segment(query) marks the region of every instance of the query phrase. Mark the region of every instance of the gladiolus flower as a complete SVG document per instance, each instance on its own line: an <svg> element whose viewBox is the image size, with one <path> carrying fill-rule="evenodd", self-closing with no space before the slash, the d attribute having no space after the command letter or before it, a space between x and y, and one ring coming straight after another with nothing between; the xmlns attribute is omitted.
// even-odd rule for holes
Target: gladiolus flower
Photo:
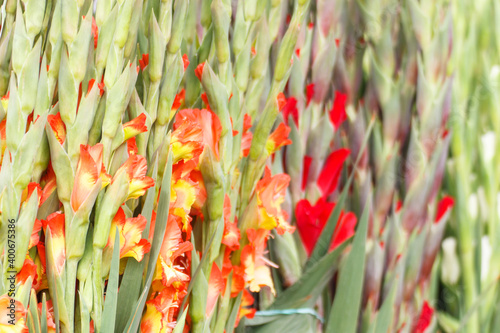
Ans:
<svg viewBox="0 0 500 333"><path fill-rule="evenodd" d="M351 152L347 149L340 149L333 152L329 155L321 172L316 183L321 191L323 196L327 196L331 194L336 189L340 175L342 165Z"/></svg>
<svg viewBox="0 0 500 333"><path fill-rule="evenodd" d="M114 179L122 172L126 173L129 184L127 200L130 199L134 199L144 195L149 187L154 186L154 180L151 178L146 176L147 168L147 164L146 160L143 156L137 155L131 155L127 160L117 171Z"/></svg>
<svg viewBox="0 0 500 333"><path fill-rule="evenodd" d="M230 220L231 214L231 204L229 196L226 194L224 202L224 229L222 241L222 244L226 245L230 250L237 250L240 246L239 241L241 237L240 232L238 228L236 223L232 223Z"/></svg>
<svg viewBox="0 0 500 333"><path fill-rule="evenodd" d="M244 275L245 285L253 292L259 292L262 287L266 286L270 288L272 293L275 294L274 287L269 266L278 267L265 257L266 252L265 252L267 241L270 231L265 229L260 229L256 230L251 228L246 230L249 244L244 247L241 253L241 265L244 271Z"/></svg>
<svg viewBox="0 0 500 333"><path fill-rule="evenodd" d="M151 332L166 333L171 332L176 323L174 317L175 312L179 306L179 298L175 289L176 288L164 288L156 297L146 302L146 311L141 320L140 332L143 333L153 333Z"/></svg>
<svg viewBox="0 0 500 333"><path fill-rule="evenodd" d="M206 93L202 93L201 96L202 101L205 103L206 107L207 110L212 111L209 104L208 98Z"/></svg>
<svg viewBox="0 0 500 333"><path fill-rule="evenodd" d="M206 316L209 317L213 311L219 295L223 294L225 287L223 278L220 270L216 263L213 263L211 271L208 282L208 292L206 306Z"/></svg>
<svg viewBox="0 0 500 333"><path fill-rule="evenodd" d="M184 70L185 72L188 67L190 62L187 55L185 54L184 53L182 57Z"/></svg>
<svg viewBox="0 0 500 333"><path fill-rule="evenodd" d="M296 207L295 214L297 221L297 228L308 255L312 253L315 245L336 204L327 202L322 198L320 198L313 207L308 200L304 199L299 201ZM354 214L350 212L346 214L342 212L340 215L335 228L330 249L332 250L349 238L354 235L357 220Z"/></svg>
<svg viewBox="0 0 500 333"><path fill-rule="evenodd" d="M195 74L200 81L201 81L204 68L205 64L205 62L204 62L200 64L196 67L195 72Z"/></svg>
<svg viewBox="0 0 500 333"><path fill-rule="evenodd" d="M248 130L252 127L252 122L251 118L252 117L247 114L244 115L243 130L241 142L241 152L244 157L248 156L250 150L251 144L253 137L253 133Z"/></svg>
<svg viewBox="0 0 500 333"><path fill-rule="evenodd" d="M143 113L142 112L139 116L130 121L126 123L122 126L124 133L124 139L125 141L132 137L134 137L139 134L147 131L148 130L146 125L147 116Z"/></svg>
<svg viewBox="0 0 500 333"><path fill-rule="evenodd" d="M1 166L7 145L6 138L6 119L5 119L0 122L0 168Z"/></svg>
<svg viewBox="0 0 500 333"><path fill-rule="evenodd" d="M438 223L448 211L452 210L451 209L454 205L454 200L453 198L449 196L445 196L441 200L438 205L435 221L435 223Z"/></svg>
<svg viewBox="0 0 500 333"><path fill-rule="evenodd" d="M143 54L141 59L139 59L139 63L141 70L144 70L147 65L148 67L149 61L149 54Z"/></svg>
<svg viewBox="0 0 500 333"><path fill-rule="evenodd" d="M25 260L21 269L17 275L17 282L22 284L23 286L27 280L31 275L32 279L32 283L36 283L37 279L37 268L35 264L31 258L27 255Z"/></svg>
<svg viewBox="0 0 500 333"><path fill-rule="evenodd" d="M294 122L295 122L296 126L298 126L298 117L297 100L293 97L289 97L291 98L288 98L285 105L282 110L283 117L286 125L288 125L289 117L291 115Z"/></svg>
<svg viewBox="0 0 500 333"><path fill-rule="evenodd" d="M237 319L235 323L235 327L237 327L241 318L246 317L250 319L254 317L256 312L256 309L252 307L254 303L254 299L252 295L248 290L244 289L243 292L242 299L238 313Z"/></svg>
<svg viewBox="0 0 500 333"><path fill-rule="evenodd" d="M172 148L174 155L174 163L182 159L186 161L197 158L203 151L206 145L213 151L217 159L219 155L218 148L218 143L222 127L218 117L211 111L204 109L183 109L178 112L175 118L174 129L171 142Z"/></svg>
<svg viewBox="0 0 500 333"><path fill-rule="evenodd" d="M106 174L102 160L103 144L96 144L95 146L91 147L87 145L80 145L80 157L75 176L75 181L71 198L71 205L74 212L76 212L91 194L96 183L101 179L102 188L109 184L110 176Z"/></svg>
<svg viewBox="0 0 500 333"><path fill-rule="evenodd" d="M111 231L107 246L111 249L113 248L116 235L114 231L118 226L120 250L120 258L131 257L140 262L143 258L145 254L149 252L151 245L146 239L142 239L142 233L147 223L145 216L140 215L134 218L126 218L125 214L121 206L112 221Z"/></svg>
<svg viewBox="0 0 500 333"><path fill-rule="evenodd" d="M286 190L290 181L290 177L285 174L279 174L271 177L271 171L266 167L263 179L258 182L256 188L258 211L258 216L259 228L263 228L269 230L275 228L279 234L284 234L286 231L292 233L295 229L295 227L289 225L286 221L287 217L285 213L281 208L281 205L284 201Z"/></svg>
<svg viewBox="0 0 500 333"><path fill-rule="evenodd" d="M94 17L92 17L92 32L94 43L94 49L96 49L98 44L98 28Z"/></svg>
<svg viewBox="0 0 500 333"><path fill-rule="evenodd" d="M426 329L430 326L432 319L434 311L435 310L431 307L430 307L427 301L424 301L420 315L414 330L413 329L413 333L424 333Z"/></svg>
<svg viewBox="0 0 500 333"><path fill-rule="evenodd" d="M40 220L36 219L35 220L29 244L28 249L30 249L35 246L39 243L39 233L42 227L42 223Z"/></svg>
<svg viewBox="0 0 500 333"><path fill-rule="evenodd" d="M280 123L276 130L270 135L266 143L266 149L269 155L271 155L282 147L288 145L293 142L287 138L291 130L290 128L283 123Z"/></svg>
<svg viewBox="0 0 500 333"><path fill-rule="evenodd" d="M7 94L2 97L0 101L4 110L7 111L8 107L9 98L10 94L10 90L8 93L7 91Z"/></svg>
<svg viewBox="0 0 500 333"><path fill-rule="evenodd" d="M169 214L169 220L166 228L165 235L160 252L159 260L162 284L167 287L171 286L174 282L186 282L190 280L190 277L185 267L176 264L176 259L184 254L184 253L192 250L192 244L189 242L183 242L182 238L182 234L177 222L173 216Z"/></svg>
<svg viewBox="0 0 500 333"><path fill-rule="evenodd" d="M282 92L281 92L279 93L278 93L277 97L278 109L281 111L284 107L286 103L286 98Z"/></svg>
<svg viewBox="0 0 500 333"><path fill-rule="evenodd" d="M46 220L42 220L42 224L45 234L47 234L47 228L49 228L51 232L52 240L52 249L55 259L55 268L58 274L60 275L64 269L66 257L65 250L65 215L59 212L56 212L49 215Z"/></svg>
<svg viewBox="0 0 500 333"><path fill-rule="evenodd" d="M127 145L127 151L129 155L134 155L138 153L138 150L135 137L132 137L126 141Z"/></svg>
<svg viewBox="0 0 500 333"><path fill-rule="evenodd" d="M329 113L330 119L335 129L338 129L342 123L343 122L347 119L345 107L346 107L347 97L347 95L339 92L340 91L336 91L333 106Z"/></svg>
<svg viewBox="0 0 500 333"><path fill-rule="evenodd" d="M314 87L314 83L312 83L306 86L306 105L309 105L310 101L311 101L314 95L315 90Z"/></svg>
<svg viewBox="0 0 500 333"><path fill-rule="evenodd" d="M0 297L0 331L7 333L28 333L29 331L26 325L26 319L27 311L21 302L9 297L6 293ZM11 312L9 306L14 308L14 318L11 317ZM13 321L14 325L11 325Z"/></svg>
<svg viewBox="0 0 500 333"><path fill-rule="evenodd" d="M47 120L55 135L55 136L61 145L64 143L66 136L66 127L60 115L60 113L55 114L57 115L49 115L47 116Z"/></svg>

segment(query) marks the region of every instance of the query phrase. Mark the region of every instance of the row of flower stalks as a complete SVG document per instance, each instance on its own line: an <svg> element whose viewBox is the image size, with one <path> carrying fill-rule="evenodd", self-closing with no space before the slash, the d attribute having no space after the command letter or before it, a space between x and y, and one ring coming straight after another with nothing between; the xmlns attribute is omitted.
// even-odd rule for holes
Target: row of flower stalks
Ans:
<svg viewBox="0 0 500 333"><path fill-rule="evenodd" d="M453 21L454 47L455 51L452 60L452 65L455 70L455 81L452 98L450 158L447 165L446 180L445 186L456 199L456 208L453 212L453 217L442 245L444 251L441 272L442 309L438 315L444 332L464 331L469 332L494 332L500 330L499 312L498 280L500 276L499 227L499 209L500 171L498 167L499 156L498 149L499 145L500 121L498 117L499 97L498 87L499 83L500 37L498 30L491 30L491 24L500 18L500 8L497 3L490 5L484 2L456 4ZM459 55L467 55L469 66Z"/></svg>
<svg viewBox="0 0 500 333"><path fill-rule="evenodd" d="M0 181L1 233L0 330L8 332L232 332L242 317L255 315L254 293L264 288L275 293L267 252L267 240L274 232L281 235L293 232L282 206L290 177L269 168L271 156L288 143L289 128L277 117L287 104L282 92L290 75L294 49L310 5L308 0L291 3L276 1L244 1L233 7L231 2L219 0L208 1L166 0L99 0L94 10L92 1L7 1L3 2L0 42L0 93L3 97L0 109L0 135L1 157ZM9 305L14 304L14 317L11 322Z"/></svg>
<svg viewBox="0 0 500 333"><path fill-rule="evenodd" d="M296 327L302 332L431 332L437 328L438 286L441 242L455 199L440 190L450 139L449 120L452 77L448 63L451 56L451 13L449 4L411 1L403 3L384 1L316 1L313 22L303 21L295 51L290 79L285 90L287 101L282 113L283 119L291 129L290 136L292 143L274 157L273 170L290 174L291 181L284 205L299 233L280 235L276 232L271 243L271 257L280 267L273 271L278 297L271 292L261 292L258 316L246 322L257 332L271 332L281 326ZM350 251L344 251L343 243L355 234Z"/></svg>

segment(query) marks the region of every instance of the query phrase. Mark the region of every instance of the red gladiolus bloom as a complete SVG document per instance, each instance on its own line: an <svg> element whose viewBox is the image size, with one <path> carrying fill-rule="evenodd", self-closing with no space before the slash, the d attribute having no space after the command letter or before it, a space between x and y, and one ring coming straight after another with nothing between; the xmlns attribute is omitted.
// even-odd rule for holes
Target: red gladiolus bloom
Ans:
<svg viewBox="0 0 500 333"><path fill-rule="evenodd" d="M185 72L187 68L188 67L190 62L187 55L185 53L182 57L184 69Z"/></svg>
<svg viewBox="0 0 500 333"><path fill-rule="evenodd" d="M310 105L309 104L314 95L314 83L312 83L306 86L306 105Z"/></svg>
<svg viewBox="0 0 500 333"><path fill-rule="evenodd" d="M298 128L298 117L297 100L293 97L289 97L291 98L288 98L285 105L282 110L283 117L286 125L287 124L288 126L289 115L291 115L293 120Z"/></svg>
<svg viewBox="0 0 500 333"><path fill-rule="evenodd" d="M438 205L435 221L435 223L438 223L447 212L452 208L454 204L454 200L451 196L446 196L441 199L441 200Z"/></svg>
<svg viewBox="0 0 500 333"><path fill-rule="evenodd" d="M149 63L149 54L143 54L141 59L139 59L139 62L141 70L145 70L144 69Z"/></svg>
<svg viewBox="0 0 500 333"><path fill-rule="evenodd" d="M329 217L335 206L335 203L326 202L323 198L320 198L313 207L309 201L304 199L298 202L295 211L298 231L309 256L311 254L322 231L327 222ZM330 249L332 250L352 236L354 235L357 218L352 212L345 213L341 212L335 228Z"/></svg>
<svg viewBox="0 0 500 333"><path fill-rule="evenodd" d="M345 108L347 99L347 95L336 91L335 93L335 97L332 109L329 114L330 118L331 121L335 129L338 129L342 123L344 121L347 119L346 112Z"/></svg>
<svg viewBox="0 0 500 333"><path fill-rule="evenodd" d="M349 155L350 151L347 149L339 149L339 150L332 152L327 159L318 179L317 183L323 195L324 196L328 196L336 189L340 175L342 165L346 159Z"/></svg>
<svg viewBox="0 0 500 333"><path fill-rule="evenodd" d="M200 81L201 81L204 68L205 64L206 63L202 63L198 65L195 70L195 74Z"/></svg>
<svg viewBox="0 0 500 333"><path fill-rule="evenodd" d="M430 307L427 301L424 301L420 315L416 326L414 330L413 329L413 333L423 333L430 326L432 319L434 311L435 310L431 307Z"/></svg>

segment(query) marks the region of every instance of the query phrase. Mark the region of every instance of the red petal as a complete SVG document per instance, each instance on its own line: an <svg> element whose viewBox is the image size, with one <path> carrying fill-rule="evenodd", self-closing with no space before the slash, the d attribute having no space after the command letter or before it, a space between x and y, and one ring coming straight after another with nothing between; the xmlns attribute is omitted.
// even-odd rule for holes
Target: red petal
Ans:
<svg viewBox="0 0 500 333"><path fill-rule="evenodd" d="M304 156L303 175L302 176L302 187L301 185L302 190L305 190L307 183L309 174L310 166L312 162L312 157L305 155L307 156Z"/></svg>
<svg viewBox="0 0 500 333"><path fill-rule="evenodd" d="M336 189L342 166L347 157L349 156L350 152L348 149L340 149L335 151L329 155L317 181L318 186L322 192L323 196L327 196L333 192Z"/></svg>
<svg viewBox="0 0 500 333"><path fill-rule="evenodd" d="M344 121L347 119L346 114L345 107L347 99L347 95L336 91L335 93L335 97L333 105L332 110L330 110L330 119L336 130L337 129L338 129L342 123Z"/></svg>
<svg viewBox="0 0 500 333"><path fill-rule="evenodd" d="M314 83L312 83L306 86L306 105L310 105L309 104L314 95Z"/></svg>
<svg viewBox="0 0 500 333"><path fill-rule="evenodd" d="M454 200L451 196L446 196L441 199L441 200L438 205L435 222L439 222L446 213L446 212L452 208L454 204Z"/></svg>

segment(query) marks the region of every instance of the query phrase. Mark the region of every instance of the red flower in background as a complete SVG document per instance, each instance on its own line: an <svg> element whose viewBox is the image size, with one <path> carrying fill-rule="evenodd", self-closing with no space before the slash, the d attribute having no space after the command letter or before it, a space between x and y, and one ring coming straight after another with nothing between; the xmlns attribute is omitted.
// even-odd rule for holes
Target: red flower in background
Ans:
<svg viewBox="0 0 500 333"><path fill-rule="evenodd" d="M345 108L347 100L347 95L336 91L335 93L335 97L332 109L329 114L330 118L331 121L335 129L339 128L343 121L345 121L347 117Z"/></svg>
<svg viewBox="0 0 500 333"><path fill-rule="evenodd" d="M298 116L299 118L297 106L297 100L293 97L289 97L291 98L288 98L282 110L282 114L284 119L285 124L288 125L289 116L291 115L293 120L298 128Z"/></svg>
<svg viewBox="0 0 500 333"><path fill-rule="evenodd" d="M302 240L308 255L312 254L313 249L335 206L335 203L326 202L323 198L320 198L313 207L308 200L304 199L298 202L296 207L295 214L297 222L297 228ZM349 238L354 235L357 218L353 213L349 212L347 213L341 212L334 231L332 241L330 248L332 250Z"/></svg>
<svg viewBox="0 0 500 333"><path fill-rule="evenodd" d="M453 198L449 196L444 196L438 204L437 212L436 214L435 223L438 223L448 211L452 208L454 204L454 200Z"/></svg>
<svg viewBox="0 0 500 333"><path fill-rule="evenodd" d="M317 184L322 193L323 196L328 196L336 189L344 161L345 161L351 152L347 149L340 149L333 152L329 155L319 176L317 182Z"/></svg>
<svg viewBox="0 0 500 333"><path fill-rule="evenodd" d="M427 301L424 301L418 322L413 331L413 333L424 333L426 329L430 326L432 319L434 311L435 310L431 307L430 307Z"/></svg>

